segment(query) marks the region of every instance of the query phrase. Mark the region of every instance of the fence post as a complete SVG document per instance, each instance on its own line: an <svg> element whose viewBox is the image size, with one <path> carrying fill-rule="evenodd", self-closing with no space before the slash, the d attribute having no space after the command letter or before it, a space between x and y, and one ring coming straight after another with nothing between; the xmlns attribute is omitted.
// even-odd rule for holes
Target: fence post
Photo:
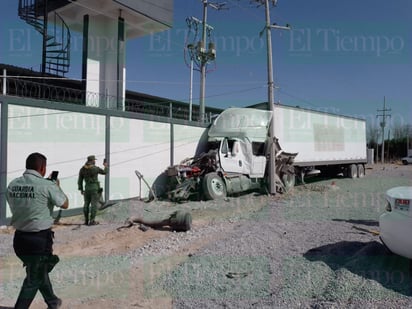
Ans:
<svg viewBox="0 0 412 309"><path fill-rule="evenodd" d="M7 95L7 77L6 79L7 74L7 70L5 69L3 69L3 95Z"/></svg>
<svg viewBox="0 0 412 309"><path fill-rule="evenodd" d="M104 192L105 201L109 201L110 193L110 170L111 166L110 165L110 154L111 130L111 126L110 124L111 118L109 114L106 114L105 119L105 158L109 167L108 173L105 176L105 185Z"/></svg>
<svg viewBox="0 0 412 309"><path fill-rule="evenodd" d="M173 106L171 101L169 104L170 128L170 166L173 166L174 164L174 130L173 117L173 113L172 108Z"/></svg>
<svg viewBox="0 0 412 309"><path fill-rule="evenodd" d="M1 136L0 143L0 225L6 224L6 198L7 176L7 153L8 131L8 102L0 101L1 112L0 117L0 132Z"/></svg>

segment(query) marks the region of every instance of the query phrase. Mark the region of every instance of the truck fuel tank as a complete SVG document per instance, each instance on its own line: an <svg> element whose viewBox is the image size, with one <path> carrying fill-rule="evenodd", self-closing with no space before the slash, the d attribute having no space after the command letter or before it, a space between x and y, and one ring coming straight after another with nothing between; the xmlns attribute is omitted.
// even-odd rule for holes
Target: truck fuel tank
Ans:
<svg viewBox="0 0 412 309"><path fill-rule="evenodd" d="M261 180L256 178L250 178L245 175L233 174L226 174L225 173L224 178L226 185L226 189L228 194L231 194L243 192L259 189L261 186Z"/></svg>

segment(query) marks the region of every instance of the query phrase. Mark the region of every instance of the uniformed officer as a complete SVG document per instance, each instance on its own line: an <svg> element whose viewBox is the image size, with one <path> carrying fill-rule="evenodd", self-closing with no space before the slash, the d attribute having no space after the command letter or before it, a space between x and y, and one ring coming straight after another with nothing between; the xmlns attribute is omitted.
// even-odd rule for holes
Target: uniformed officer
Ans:
<svg viewBox="0 0 412 309"><path fill-rule="evenodd" d="M97 206L100 201L100 196L102 192L102 189L98 180L98 174L106 174L108 170L108 165L106 161L103 162L104 170L95 165L96 159L95 155L91 155L87 157L87 161L84 166L80 169L78 179L78 188L84 197L84 209L85 225L95 225L99 223L95 219L97 211ZM83 190L83 182L86 184Z"/></svg>
<svg viewBox="0 0 412 309"><path fill-rule="evenodd" d="M39 290L48 306L52 309L60 307L62 302L54 293L50 279L48 274L59 260L57 255L53 255L53 237L54 233L51 229L53 222L52 212L54 205L67 210L69 203L67 197L61 189L58 180L54 181L43 178L46 172L46 158L43 154L37 153L31 153L26 160L26 170L21 177L17 178L10 182L7 191L7 198L12 214L11 223L16 230L15 231L13 242L14 251L26 268L26 275L16 303L14 308L29 308L38 290Z"/></svg>

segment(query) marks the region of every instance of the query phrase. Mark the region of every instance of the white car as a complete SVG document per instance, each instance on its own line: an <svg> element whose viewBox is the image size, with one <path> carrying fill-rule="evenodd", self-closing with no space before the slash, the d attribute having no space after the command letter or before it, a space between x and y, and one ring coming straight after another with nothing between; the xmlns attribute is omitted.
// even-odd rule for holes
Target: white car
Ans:
<svg viewBox="0 0 412 309"><path fill-rule="evenodd" d="M409 156L405 157L404 156L401 160L404 165L412 164L412 155Z"/></svg>
<svg viewBox="0 0 412 309"><path fill-rule="evenodd" d="M385 195L387 202L386 211L379 217L380 236L381 240L386 247L392 252L410 259L412 259L412 186L404 186L402 187L395 187L388 190Z"/></svg>

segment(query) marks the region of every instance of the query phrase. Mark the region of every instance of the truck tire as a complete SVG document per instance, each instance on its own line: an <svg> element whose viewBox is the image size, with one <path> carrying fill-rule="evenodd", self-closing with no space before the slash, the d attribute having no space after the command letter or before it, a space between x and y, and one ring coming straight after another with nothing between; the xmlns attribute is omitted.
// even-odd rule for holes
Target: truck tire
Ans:
<svg viewBox="0 0 412 309"><path fill-rule="evenodd" d="M205 175L202 186L203 192L206 199L209 200L223 199L227 196L226 186L223 179L216 173L210 173Z"/></svg>
<svg viewBox="0 0 412 309"><path fill-rule="evenodd" d="M358 178L363 178L365 175L365 168L363 164L358 164L357 167L357 174Z"/></svg>
<svg viewBox="0 0 412 309"><path fill-rule="evenodd" d="M358 172L357 165L355 164L351 164L348 166L347 173L348 177L352 179L357 178L358 174Z"/></svg>
<svg viewBox="0 0 412 309"><path fill-rule="evenodd" d="M177 232L185 232L191 229L192 223L192 217L190 213L182 210L178 210L173 214L169 220L170 220L170 225L173 230Z"/></svg>

